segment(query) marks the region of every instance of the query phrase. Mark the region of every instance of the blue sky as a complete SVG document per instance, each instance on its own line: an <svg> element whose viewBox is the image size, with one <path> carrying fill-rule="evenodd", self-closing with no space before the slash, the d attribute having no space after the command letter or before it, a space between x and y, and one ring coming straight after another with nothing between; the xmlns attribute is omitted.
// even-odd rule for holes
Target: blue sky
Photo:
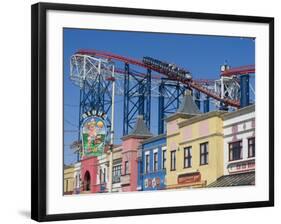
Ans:
<svg viewBox="0 0 281 224"><path fill-rule="evenodd" d="M218 79L220 66L227 60L228 64L234 67L251 64L255 64L255 41L251 38L211 36L190 35L182 34L170 34L135 32L116 31L94 30L72 29L65 28L63 32L64 48L64 117L64 162L67 164L75 162L76 158L69 146L72 142L78 138L79 95L79 88L70 81L70 58L78 49L93 49L111 52L117 54L141 60L143 56L151 56L165 61L172 62L189 70L192 74L194 79L199 79L203 78L210 79ZM116 106L117 110L116 117L120 117L122 113L117 108L122 106L122 97L116 98L117 104ZM117 143L122 135L122 129L120 128L115 130ZM122 127L122 119L116 119L115 127ZM156 133L156 123L152 123L152 131ZM117 67L123 68L123 65L117 63Z"/></svg>

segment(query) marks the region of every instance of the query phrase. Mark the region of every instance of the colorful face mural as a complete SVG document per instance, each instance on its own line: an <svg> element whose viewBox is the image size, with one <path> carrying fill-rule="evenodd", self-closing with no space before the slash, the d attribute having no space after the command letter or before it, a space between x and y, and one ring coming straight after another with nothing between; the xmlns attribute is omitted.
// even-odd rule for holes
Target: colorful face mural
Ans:
<svg viewBox="0 0 281 224"><path fill-rule="evenodd" d="M82 136L83 152L85 156L99 156L103 154L105 146L105 142L107 133L106 128L106 124L104 120L100 117L95 116L91 116L91 117L86 118L83 123L81 132Z"/></svg>

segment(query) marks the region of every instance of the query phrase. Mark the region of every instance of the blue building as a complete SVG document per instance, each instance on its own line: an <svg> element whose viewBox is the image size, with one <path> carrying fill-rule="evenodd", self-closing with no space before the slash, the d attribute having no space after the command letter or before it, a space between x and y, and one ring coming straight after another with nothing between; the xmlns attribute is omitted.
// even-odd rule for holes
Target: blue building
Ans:
<svg viewBox="0 0 281 224"><path fill-rule="evenodd" d="M166 150L166 134L162 134L155 137L152 137L143 141L140 150L139 148L138 165L138 190L142 191L153 190L158 190L165 189L166 162L167 157Z"/></svg>

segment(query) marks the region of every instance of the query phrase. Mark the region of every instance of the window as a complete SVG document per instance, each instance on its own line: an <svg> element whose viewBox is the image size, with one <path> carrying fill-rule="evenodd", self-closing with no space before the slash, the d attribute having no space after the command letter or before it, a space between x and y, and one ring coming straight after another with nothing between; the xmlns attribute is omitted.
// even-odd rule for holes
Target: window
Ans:
<svg viewBox="0 0 281 224"><path fill-rule="evenodd" d="M103 179L101 178L103 177L102 174L103 173L101 168L99 171L99 176L100 184L101 184Z"/></svg>
<svg viewBox="0 0 281 224"><path fill-rule="evenodd" d="M145 173L148 173L149 171L149 154L146 154L145 157Z"/></svg>
<svg viewBox="0 0 281 224"><path fill-rule="evenodd" d="M253 137L254 138L249 138L248 141L248 156L249 158L254 157L255 157L255 138Z"/></svg>
<svg viewBox="0 0 281 224"><path fill-rule="evenodd" d="M192 157L191 152L191 147L186 147L188 148L184 148L184 168L188 168L191 167L191 161Z"/></svg>
<svg viewBox="0 0 281 224"><path fill-rule="evenodd" d="M121 169L122 167L120 163L119 165L115 165L113 168L113 176L121 176Z"/></svg>
<svg viewBox="0 0 281 224"><path fill-rule="evenodd" d="M154 154L154 158L153 163L154 161L153 169L155 173L157 171L158 161L158 154L156 151Z"/></svg>
<svg viewBox="0 0 281 224"><path fill-rule="evenodd" d="M113 178L112 182L115 183L119 183L120 181L120 180L122 165L120 164L118 165L113 166L113 172L112 170L113 174L112 175L113 177L112 180Z"/></svg>
<svg viewBox="0 0 281 224"><path fill-rule="evenodd" d="M103 181L105 184L106 180L106 168L104 168L103 175Z"/></svg>
<svg viewBox="0 0 281 224"><path fill-rule="evenodd" d="M176 170L176 151L171 151L171 169L169 170L173 171Z"/></svg>
<svg viewBox="0 0 281 224"><path fill-rule="evenodd" d="M242 159L242 141L239 141L235 142L229 143L229 161L232 161Z"/></svg>
<svg viewBox="0 0 281 224"><path fill-rule="evenodd" d="M129 161L125 161L125 175L129 174Z"/></svg>
<svg viewBox="0 0 281 224"><path fill-rule="evenodd" d="M200 144L200 165L204 165L208 164L208 142Z"/></svg>
<svg viewBox="0 0 281 224"><path fill-rule="evenodd" d="M162 169L166 169L166 150L163 150L162 153Z"/></svg>

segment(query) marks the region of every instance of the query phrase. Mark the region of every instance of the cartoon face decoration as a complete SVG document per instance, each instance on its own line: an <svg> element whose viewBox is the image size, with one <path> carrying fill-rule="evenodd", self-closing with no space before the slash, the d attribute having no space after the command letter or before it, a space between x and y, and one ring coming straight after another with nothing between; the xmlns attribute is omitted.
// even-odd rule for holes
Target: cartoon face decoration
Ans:
<svg viewBox="0 0 281 224"><path fill-rule="evenodd" d="M101 118L96 116L92 116L85 119L82 125L81 131L81 135L83 147L83 154L86 156L99 156L103 154L105 146L105 142L107 133L105 121Z"/></svg>

